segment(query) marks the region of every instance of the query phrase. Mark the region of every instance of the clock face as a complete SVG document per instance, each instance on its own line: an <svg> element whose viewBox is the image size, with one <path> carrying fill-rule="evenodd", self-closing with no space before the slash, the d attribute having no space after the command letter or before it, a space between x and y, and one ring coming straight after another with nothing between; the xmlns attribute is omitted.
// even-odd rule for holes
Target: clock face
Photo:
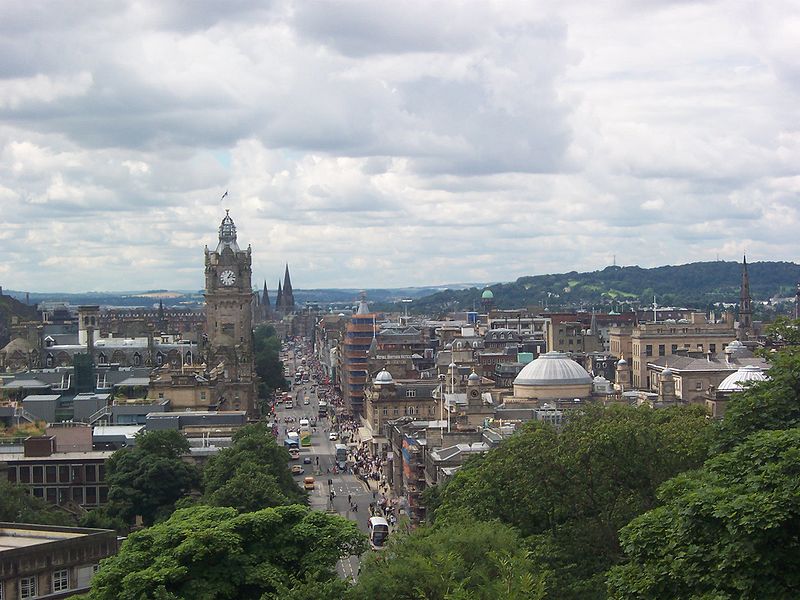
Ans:
<svg viewBox="0 0 800 600"><path fill-rule="evenodd" d="M236 280L236 274L231 270L224 270L220 275L220 282L225 286L233 286Z"/></svg>

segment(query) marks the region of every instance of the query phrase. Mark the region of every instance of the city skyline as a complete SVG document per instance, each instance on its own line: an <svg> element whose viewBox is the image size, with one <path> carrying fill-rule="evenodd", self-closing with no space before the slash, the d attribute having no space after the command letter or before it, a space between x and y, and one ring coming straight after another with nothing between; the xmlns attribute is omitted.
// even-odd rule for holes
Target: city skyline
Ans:
<svg viewBox="0 0 800 600"><path fill-rule="evenodd" d="M253 280L274 289L288 261L296 288L405 287L476 281L512 281L523 275L597 270L611 264L653 266L711 260L797 260L798 186L797 72L794 68L798 9L787 2L766 5L586 3L414 3L399 5L359 2L240 2L220 4L138 3L76 4L57 12L44 3L6 4L0 10L3 49L0 65L0 199L4 220L0 282L4 288L37 291L201 289L203 246L215 243L219 222L229 207L242 243L253 247Z"/></svg>

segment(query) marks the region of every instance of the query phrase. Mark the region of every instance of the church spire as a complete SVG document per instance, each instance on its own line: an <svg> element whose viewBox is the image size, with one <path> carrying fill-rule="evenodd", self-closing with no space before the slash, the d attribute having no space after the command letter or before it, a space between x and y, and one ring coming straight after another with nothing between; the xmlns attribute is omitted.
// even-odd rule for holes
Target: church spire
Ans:
<svg viewBox="0 0 800 600"><path fill-rule="evenodd" d="M289 272L288 263L286 263L283 287L283 306L286 312L293 312L295 304L290 276Z"/></svg>
<svg viewBox="0 0 800 600"><path fill-rule="evenodd" d="M283 311L283 294L281 284L279 280L277 291L277 294L275 307L278 312Z"/></svg>
<svg viewBox="0 0 800 600"><path fill-rule="evenodd" d="M746 255L743 257L742 272L742 277L740 291L739 314L737 333L737 339L743 341L747 339L752 329L752 301L750 293L749 275L747 266Z"/></svg>

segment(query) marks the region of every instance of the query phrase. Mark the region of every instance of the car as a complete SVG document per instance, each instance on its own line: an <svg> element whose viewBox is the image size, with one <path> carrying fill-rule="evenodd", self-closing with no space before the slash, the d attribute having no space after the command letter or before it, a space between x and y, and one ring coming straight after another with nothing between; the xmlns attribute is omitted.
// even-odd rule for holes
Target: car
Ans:
<svg viewBox="0 0 800 600"><path fill-rule="evenodd" d="M304 405L309 405L310 403L309 399L307 398L305 398L303 402Z"/></svg>
<svg viewBox="0 0 800 600"><path fill-rule="evenodd" d="M300 465L293 465L291 469L292 474L295 475L299 475L304 473L304 468Z"/></svg>
<svg viewBox="0 0 800 600"><path fill-rule="evenodd" d="M332 441L336 441L338 438L338 436L336 432L331 432L329 435L329 440Z"/></svg>
<svg viewBox="0 0 800 600"><path fill-rule="evenodd" d="M303 463L306 464L311 464L312 460L311 461L311 457L307 456L303 458Z"/></svg>
<svg viewBox="0 0 800 600"><path fill-rule="evenodd" d="M307 490L314 490L315 488L315 481L314 477L308 476L304 478L304 488Z"/></svg>

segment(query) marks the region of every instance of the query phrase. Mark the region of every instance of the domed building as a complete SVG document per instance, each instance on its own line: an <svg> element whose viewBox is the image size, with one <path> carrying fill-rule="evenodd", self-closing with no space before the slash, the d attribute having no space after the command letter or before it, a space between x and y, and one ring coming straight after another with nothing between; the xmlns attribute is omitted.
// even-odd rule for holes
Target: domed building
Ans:
<svg viewBox="0 0 800 600"><path fill-rule="evenodd" d="M533 400L542 401L585 399L591 398L593 380L590 374L578 363L562 352L550 351L538 357L523 368L513 382L514 395L513 400L520 401Z"/></svg>
<svg viewBox="0 0 800 600"><path fill-rule="evenodd" d="M768 378L764 369L755 365L747 365L742 367L724 379L717 388L718 393L730 393L742 391L746 386L751 385L755 382L766 381Z"/></svg>
<svg viewBox="0 0 800 600"><path fill-rule="evenodd" d="M481 304L483 311L487 313L493 309L494 305L494 295L491 290L487 288L482 292L481 297Z"/></svg>
<svg viewBox="0 0 800 600"><path fill-rule="evenodd" d="M715 389L712 388L705 400L705 404L712 418L722 418L726 412L727 402L733 393L738 392L755 383L768 380L765 367L750 364L741 367L736 371L727 376Z"/></svg>

